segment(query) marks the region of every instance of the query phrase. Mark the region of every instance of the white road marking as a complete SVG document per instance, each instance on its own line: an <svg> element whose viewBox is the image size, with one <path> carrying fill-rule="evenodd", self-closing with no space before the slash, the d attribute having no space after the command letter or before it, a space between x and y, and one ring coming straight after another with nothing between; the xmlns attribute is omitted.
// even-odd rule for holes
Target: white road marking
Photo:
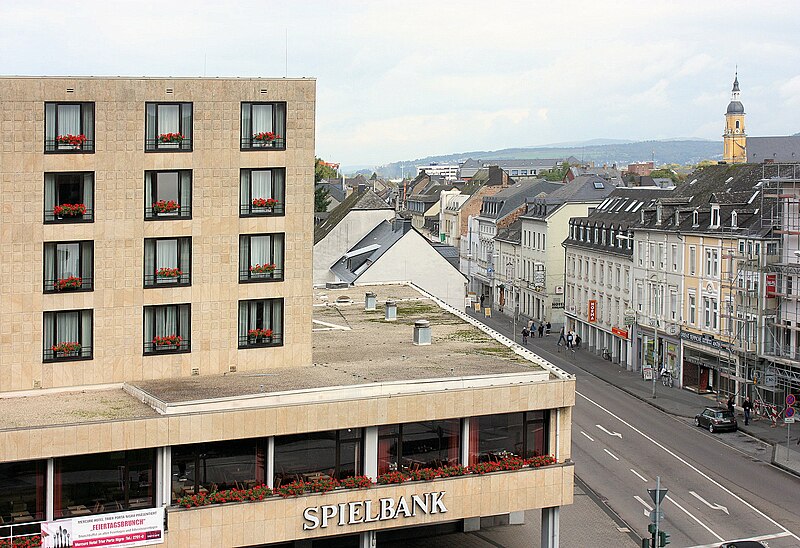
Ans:
<svg viewBox="0 0 800 548"><path fill-rule="evenodd" d="M685 513L694 520L705 529L719 540L719 542L724 542L723 538L711 529L698 518L692 514L675 501L673 498L668 495L664 497L668 500L674 505Z"/></svg>
<svg viewBox="0 0 800 548"><path fill-rule="evenodd" d="M594 439L583 431L579 432L588 439L593 442L595 441Z"/></svg>
<svg viewBox="0 0 800 548"><path fill-rule="evenodd" d="M644 482L645 482L649 481L635 470L634 469L630 469L631 472L633 473L640 479Z"/></svg>
<svg viewBox="0 0 800 548"><path fill-rule="evenodd" d="M640 497L638 496L634 496L634 500L635 499L642 504L645 508L644 512L643 512L645 516L649 517L650 516L650 512L653 511L653 507L651 506Z"/></svg>
<svg viewBox="0 0 800 548"><path fill-rule="evenodd" d="M712 509L724 511L727 515L731 515L726 507L719 504L712 504L707 501L695 492L690 490L689 493L707 506Z"/></svg>
<svg viewBox="0 0 800 548"><path fill-rule="evenodd" d="M619 461L619 458L612 453L607 449L605 449L603 450L613 458L618 461Z"/></svg>
<svg viewBox="0 0 800 548"><path fill-rule="evenodd" d="M580 396L633 430L644 438L649 441L680 462L740 502L748 508L768 521L790 536L800 541L800 537L790 531L776 521L706 474L664 445L643 432L611 411L577 391L576 395Z"/></svg>
<svg viewBox="0 0 800 548"><path fill-rule="evenodd" d="M598 424L595 426L598 428L609 435L618 437L622 440L622 434L617 432L612 432L602 426Z"/></svg>
<svg viewBox="0 0 800 548"><path fill-rule="evenodd" d="M727 541L729 542L752 541L767 541L773 539L783 538L789 536L793 536L788 532L783 532L785 533L780 533L755 537L751 537L744 539L738 539ZM713 544L698 545L689 548L718 548L719 546L718 542Z"/></svg>
<svg viewBox="0 0 800 548"><path fill-rule="evenodd" d="M328 327L329 329L326 330L352 330L352 328L348 326L340 325L322 321L320 320L312 320L312 323ZM322 331L327 329L320 328L312 329L312 331Z"/></svg>

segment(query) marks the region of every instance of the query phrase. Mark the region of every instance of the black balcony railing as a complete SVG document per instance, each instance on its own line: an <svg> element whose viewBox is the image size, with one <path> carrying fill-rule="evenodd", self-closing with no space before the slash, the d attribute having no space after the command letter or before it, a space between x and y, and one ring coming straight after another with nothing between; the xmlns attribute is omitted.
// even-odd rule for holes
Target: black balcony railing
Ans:
<svg viewBox="0 0 800 548"><path fill-rule="evenodd" d="M145 139L145 151L150 152L183 152L192 151L192 138L185 138L179 142L171 142L165 143L156 137L155 139Z"/></svg>
<svg viewBox="0 0 800 548"><path fill-rule="evenodd" d="M184 353L191 352L190 338L184 338L179 344L173 345L157 345L150 341L144 343L143 348L143 352L148 355L157 354Z"/></svg>
<svg viewBox="0 0 800 548"><path fill-rule="evenodd" d="M65 280L68 278L48 279L44 279L44 287L43 289L45 293L66 293L86 291L93 291L93 281L92 277L86 276L88 277L80 276L80 285L76 287L75 281L69 282L61 286L56 287L59 280Z"/></svg>
<svg viewBox="0 0 800 548"><path fill-rule="evenodd" d="M180 205L177 209L170 211L157 211L151 206L144 208L144 216L146 220L164 220L187 219L191 219L191 206L185 205Z"/></svg>
<svg viewBox="0 0 800 548"><path fill-rule="evenodd" d="M55 352L50 348L43 348L43 361L47 362L60 361L72 361L92 359L92 346L82 346L79 350L68 352Z"/></svg>
<svg viewBox="0 0 800 548"><path fill-rule="evenodd" d="M283 216L285 212L283 203L279 203L271 207L257 207L250 204L240 204L240 216L244 217L249 216Z"/></svg>
<svg viewBox="0 0 800 548"><path fill-rule="evenodd" d="M59 143L56 139L45 139L45 153L70 153L74 154L89 153L94 153L95 149L94 144L94 140L85 140L82 144L72 145L63 143Z"/></svg>
<svg viewBox="0 0 800 548"><path fill-rule="evenodd" d="M281 150L285 149L285 139L281 137L270 141L265 141L257 140L251 137L244 138L241 138L241 150Z"/></svg>
<svg viewBox="0 0 800 548"><path fill-rule="evenodd" d="M274 332L271 337L250 337L246 335L240 335L238 338L238 346L240 349L245 348L257 348L279 346L283 346L283 338L282 333Z"/></svg>
<svg viewBox="0 0 800 548"><path fill-rule="evenodd" d="M155 274L148 274L144 276L144 287L149 288L162 288L186 286L191 285L191 276L189 271L183 271L181 268L181 275L176 277L162 277Z"/></svg>
<svg viewBox="0 0 800 548"><path fill-rule="evenodd" d="M44 211L44 223L77 223L94 222L93 209L87 208L85 213L78 215L55 215L52 209Z"/></svg>
<svg viewBox="0 0 800 548"><path fill-rule="evenodd" d="M276 267L273 271L260 273L258 272L253 272L248 269L246 270L240 270L239 277L240 282L264 282L283 281L284 270L280 267Z"/></svg>

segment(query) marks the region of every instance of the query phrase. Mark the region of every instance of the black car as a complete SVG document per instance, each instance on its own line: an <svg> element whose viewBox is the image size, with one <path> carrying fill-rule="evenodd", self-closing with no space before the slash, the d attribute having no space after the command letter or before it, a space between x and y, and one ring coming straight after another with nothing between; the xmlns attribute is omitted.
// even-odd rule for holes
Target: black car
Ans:
<svg viewBox="0 0 800 548"><path fill-rule="evenodd" d="M722 544L719 548L766 548L765 545L757 541L748 541L734 541L727 543Z"/></svg>
<svg viewBox="0 0 800 548"><path fill-rule="evenodd" d="M712 433L719 431L726 430L737 431L737 422L734 414L725 407L706 407L703 412L695 416L695 425L707 428Z"/></svg>

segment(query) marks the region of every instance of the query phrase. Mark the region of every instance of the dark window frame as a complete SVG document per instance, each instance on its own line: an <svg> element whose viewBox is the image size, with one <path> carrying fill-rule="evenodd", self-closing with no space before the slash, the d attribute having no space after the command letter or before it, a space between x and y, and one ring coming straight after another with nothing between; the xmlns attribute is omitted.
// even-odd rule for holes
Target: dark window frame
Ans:
<svg viewBox="0 0 800 548"><path fill-rule="evenodd" d="M269 168L240 168L239 216L242 218L248 217L285 216L286 178L286 167L273 167ZM272 172L271 176L273 197L277 195L281 198L271 211L261 210L252 206L252 172L268 171ZM276 174L280 174L280 180L276 183ZM246 193L247 201L242 201ZM245 184L248 186L245 193Z"/></svg>
<svg viewBox="0 0 800 548"><path fill-rule="evenodd" d="M151 221L192 220L192 215L193 171L190 169L174 169L170 170L145 170L144 215L144 220ZM154 199L157 195L158 183L158 174L176 173L178 178L178 201L179 207L177 214L163 213L158 213L153 210L152 204L155 203ZM181 199L185 174L188 174L188 204L182 204ZM147 185L150 185L151 204L147 202Z"/></svg>
<svg viewBox="0 0 800 548"><path fill-rule="evenodd" d="M191 314L191 303L171 303L160 305L147 305L143 307L143 355L147 356L171 354L184 353L191 353L191 329L192 325ZM159 348L154 345L152 341L144 340L144 336L147 332L147 309L153 310L151 321L152 321L153 333L155 333L156 314L155 313L158 308L176 307L176 315L177 333L173 333L182 336L182 342L175 348ZM180 313L183 306L187 311L187 320L188 325L186 329L187 337L180 335L183 331L180 321Z"/></svg>
<svg viewBox="0 0 800 548"><path fill-rule="evenodd" d="M159 282L155 272L148 274L145 270L143 273L143 287L147 289L158 288L187 287L192 285L191 273L193 256L192 257L192 236L180 236L176 237L145 238L144 243L144 251L143 270L148 262L147 258L148 250L148 242L153 242L153 253L152 262L155 266L157 247L157 241L177 240L177 259L178 267L182 273L180 277L176 279L170 279ZM182 250L184 246L188 246L188 265L181 264Z"/></svg>
<svg viewBox="0 0 800 548"><path fill-rule="evenodd" d="M543 447L541 452L542 456L550 454L551 448L550 438L552 414L550 409L544 409L540 410L533 410L492 415L483 415L470 417L470 427L468 459L472 465L473 455L478 462L491 459L490 455L484 459L480 452L480 438L475 436L472 431L473 428L480 419L484 418L514 415L522 415L521 425L522 435L521 446L519 451L510 451L518 457L529 458L528 453L535 451L535 448L531 448L529 444L528 433L529 425L541 423L543 430ZM473 448L472 444L473 440L478 441L478 446Z"/></svg>
<svg viewBox="0 0 800 548"><path fill-rule="evenodd" d="M194 136L194 113L193 102L179 101L147 101L145 104L145 128L144 151L148 153L160 153L193 152ZM177 147L160 147L158 139L158 105L179 105L179 133L185 136L188 132L189 137L180 142ZM155 121L156 127L154 133L156 137L152 139L148 139L148 110L152 104L155 109ZM190 119L188 131L184 126L184 109L187 105L191 111L189 117Z"/></svg>
<svg viewBox="0 0 800 548"><path fill-rule="evenodd" d="M463 441L462 437L463 429L463 419L455 418L437 419L382 425L378 426L378 468L380 468L381 448L381 441L394 441L396 449L396 458L397 460L395 464L398 469L404 469L403 460L409 458L404 455L403 447L406 442L411 440L404 440L404 430L412 425L450 421L457 421L458 425L456 432L458 436L457 452L458 456L454 459L458 462L450 462L446 464L449 466L460 464L462 457L462 451ZM381 434L381 429L387 429L394 428L393 432ZM379 470L379 473L386 473ZM439 452L443 451L440 447ZM395 470L388 469L390 472ZM435 461L441 459L433 459Z"/></svg>
<svg viewBox="0 0 800 548"><path fill-rule="evenodd" d="M279 119L276 112L281 109L276 107L282 107L284 133L286 133L287 125L287 112L288 110L286 101L242 101L240 107L240 151L247 151L282 150L286 150L286 145L287 135L282 135L269 146L253 145L252 130L252 105L273 105L273 127L277 127ZM244 114L246 108L250 108L249 137L245 137L241 134L244 130Z"/></svg>
<svg viewBox="0 0 800 548"><path fill-rule="evenodd" d="M47 115L45 115L44 149L44 153L49 154L94 154L96 148L95 143L96 123L95 102L75 101L45 101L45 114L49 105L54 105L54 133L57 138L58 134L58 105L78 105L80 108L80 134L86 135L86 128L84 126L84 108L90 108L91 113L92 125L91 131L92 139L87 139L79 148L75 149L59 148L56 138L52 140L47 139L48 130L47 125Z"/></svg>
<svg viewBox="0 0 800 548"><path fill-rule="evenodd" d="M286 242L285 233L281 232L273 233L239 234L239 283L254 283L277 282L285 281L285 246ZM276 244L273 240L270 250L270 262L276 265L275 269L271 274L263 275L254 274L249 270L252 263L252 237L269 236L274 238L279 237L281 249L281 259L279 263L275 258L275 248ZM247 251L246 264L242 264L242 246L245 238L247 238Z"/></svg>
<svg viewBox="0 0 800 548"><path fill-rule="evenodd" d="M357 445L354 475L363 475L365 468L365 428L344 428L335 430L328 430L275 436L273 456L273 485L277 484L275 480L281 475L281 484L285 480L303 480L302 477L292 477L306 474L302 472L281 472L276 465L275 453L277 453L280 438L301 438L330 432L334 433L333 441L334 449L334 467L330 476L337 479L351 476L342 474L343 448L349 445ZM350 437L342 437L347 433Z"/></svg>
<svg viewBox="0 0 800 548"><path fill-rule="evenodd" d="M90 269L88 276L84 276L82 271L81 279L82 283L80 288L59 290L54 289L54 282L62 278L58 278L58 267L54 257L53 265L55 270L53 278L49 278L49 273L43 272L43 292L47 294L70 292L89 292L94 291L94 258L94 240L75 240L69 241L43 242L43 271L47 263L46 259L48 250L52 248L57 256L57 250L59 245L74 244L79 244L79 259L78 257L79 268L83 263L82 256L87 246L91 255Z"/></svg>
<svg viewBox="0 0 800 548"><path fill-rule="evenodd" d="M283 346L285 338L285 301L283 297L277 298L268 298L240 300L238 305L237 318L237 328L238 350L247 349L273 347ZM252 340L247 333L249 330L249 316L250 310L248 306L244 308L247 318L246 325L244 334L239 331L243 306L254 302L261 303L265 303L271 300L273 308L276 302L280 304L280 325L278 329L270 325L266 327L258 327L261 329L272 329L273 333L270 342L264 341Z"/></svg>
<svg viewBox="0 0 800 548"><path fill-rule="evenodd" d="M53 209L57 205L61 205L58 198L60 185L58 179L61 176L67 176L82 177L85 179L88 174L91 179L91 187L92 207L86 207L86 213L79 217L64 217L60 218L56 217L52 209L48 210L46 203L43 203L43 224L50 224L92 223L95 221L94 215L95 189L95 172L91 171L77 171L75 172L44 172L44 179L45 197L47 193L48 177L53 176L53 192L54 198ZM86 191L83 187L87 183L81 180L82 189L82 193L86 195ZM81 201L85 204L85 200Z"/></svg>
<svg viewBox="0 0 800 548"><path fill-rule="evenodd" d="M6 462L0 463L0 476L11 479L14 484L3 484L0 488L11 493L8 506L4 504L0 512L0 524L5 524L0 526L0 539L10 536L10 523L15 526L15 535L18 527L21 534L28 533L25 529L28 524L34 524L38 529L40 521L46 521L46 500L49 487L47 483L47 461L43 459L30 459L32 460ZM11 514L16 512L26 512L29 516L17 515L13 519ZM24 509L14 510L16 503L24 503ZM19 488L20 478L29 479L33 481L22 481L23 488ZM32 508L27 505L32 502Z"/></svg>
<svg viewBox="0 0 800 548"><path fill-rule="evenodd" d="M43 363L49 363L67 361L84 361L93 359L93 350L94 324L93 309L68 309L70 310L43 311L43 338L42 342L43 354ZM76 356L65 356L57 357L50 347L45 347L45 334L44 323L50 321L53 323L54 344L74 341L59 341L56 330L58 325L57 318L59 314L73 313L74 312L79 312L78 331L78 342L83 338L83 313L88 313L91 318L91 328L90 345L87 347L82 345Z"/></svg>

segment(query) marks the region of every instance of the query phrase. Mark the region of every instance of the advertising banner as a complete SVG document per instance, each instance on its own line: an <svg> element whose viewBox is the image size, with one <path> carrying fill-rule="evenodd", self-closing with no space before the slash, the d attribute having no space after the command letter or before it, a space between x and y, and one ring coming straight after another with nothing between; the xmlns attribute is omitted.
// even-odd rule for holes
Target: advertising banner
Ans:
<svg viewBox="0 0 800 548"><path fill-rule="evenodd" d="M776 296L777 280L777 274L766 274L765 295L768 299Z"/></svg>
<svg viewBox="0 0 800 548"><path fill-rule="evenodd" d="M588 322L597 322L597 300L588 300Z"/></svg>
<svg viewBox="0 0 800 548"><path fill-rule="evenodd" d="M42 548L82 548L105 547L132 547L164 543L164 507L114 513L83 516L41 523Z"/></svg>

